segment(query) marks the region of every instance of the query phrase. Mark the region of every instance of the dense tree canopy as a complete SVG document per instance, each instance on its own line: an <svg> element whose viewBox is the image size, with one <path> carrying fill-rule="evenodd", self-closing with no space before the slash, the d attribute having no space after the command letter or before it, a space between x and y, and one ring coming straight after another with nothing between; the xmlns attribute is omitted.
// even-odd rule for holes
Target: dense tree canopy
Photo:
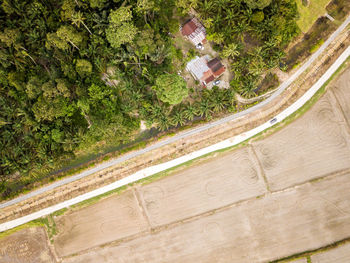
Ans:
<svg viewBox="0 0 350 263"><path fill-rule="evenodd" d="M247 5L249 8L254 9L262 9L266 7L271 4L272 0L244 0L244 1Z"/></svg>
<svg viewBox="0 0 350 263"><path fill-rule="evenodd" d="M232 83L232 87L246 97L251 97L256 95L255 91L259 82L262 72L273 68L279 66L284 55L283 48L300 32L295 21L298 17L297 6L294 0L244 0L240 1L205 1L196 3L195 9L199 14L207 30L208 35L208 39L214 41L221 52L222 56L232 59L232 67L234 74L234 80Z"/></svg>
<svg viewBox="0 0 350 263"><path fill-rule="evenodd" d="M127 1L113 0L2 0L0 11L0 191L5 197L18 189L16 183L27 184L34 178L57 167L60 160L71 159L77 154L99 143L109 145L129 142L137 132L140 120L145 120L149 124L156 124L159 129L165 130L172 126L182 125L196 116L210 118L212 114L226 109L235 110L234 91L252 95L262 71L276 66L283 55L282 48L299 32L294 21L297 16L295 0L267 0L261 1L245 0L209 1L187 0L131 0ZM214 47L219 50L221 55L230 59L235 78L229 90L204 90L194 87L186 87L186 82L176 73L185 68L186 57L176 48L171 34L178 30L179 16L184 15L180 20L184 22L190 9L194 9L207 28L208 39L214 41Z"/></svg>
<svg viewBox="0 0 350 263"><path fill-rule="evenodd" d="M176 74L166 74L159 76L156 80L156 86L154 86L157 95L160 100L166 103L173 104L179 104L182 100L188 96L188 90L186 86L186 82L182 79L182 77Z"/></svg>

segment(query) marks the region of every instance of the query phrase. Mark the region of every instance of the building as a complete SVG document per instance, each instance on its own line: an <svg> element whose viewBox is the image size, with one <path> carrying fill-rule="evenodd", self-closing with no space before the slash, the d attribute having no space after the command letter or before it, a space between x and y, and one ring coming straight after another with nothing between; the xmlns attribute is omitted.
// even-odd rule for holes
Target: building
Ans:
<svg viewBox="0 0 350 263"><path fill-rule="evenodd" d="M183 36L184 36L192 42L197 48L199 47L203 47L203 43L204 44L207 42L206 37L206 31L204 27L196 18L192 18L192 19L186 22L181 28L181 32Z"/></svg>
<svg viewBox="0 0 350 263"><path fill-rule="evenodd" d="M205 87L209 87L213 86L213 81L223 74L224 73L226 69L218 58L211 59L210 56L206 55L206 56L199 57L197 56L187 64L186 68L196 80L197 80Z"/></svg>

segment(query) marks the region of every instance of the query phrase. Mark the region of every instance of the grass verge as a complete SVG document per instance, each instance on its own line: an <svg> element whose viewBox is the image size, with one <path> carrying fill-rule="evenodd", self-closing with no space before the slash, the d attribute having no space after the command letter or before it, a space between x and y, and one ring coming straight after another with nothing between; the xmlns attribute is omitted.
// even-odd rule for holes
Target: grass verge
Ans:
<svg viewBox="0 0 350 263"><path fill-rule="evenodd" d="M307 32L318 18L323 15L324 15L326 11L326 7L330 0L310 0L308 5L306 7L302 2L304 1L299 0L297 1L296 1L300 17L297 22L298 25L302 32Z"/></svg>
<svg viewBox="0 0 350 263"><path fill-rule="evenodd" d="M272 261L269 262L272 263L276 263L293 262L294 260L301 259L306 259L306 261L307 263L312 262L311 257L312 255L328 251L329 250L334 249L343 245L350 243L350 239L348 238L333 243L327 246L313 250L306 251L296 254L289 256L285 258Z"/></svg>

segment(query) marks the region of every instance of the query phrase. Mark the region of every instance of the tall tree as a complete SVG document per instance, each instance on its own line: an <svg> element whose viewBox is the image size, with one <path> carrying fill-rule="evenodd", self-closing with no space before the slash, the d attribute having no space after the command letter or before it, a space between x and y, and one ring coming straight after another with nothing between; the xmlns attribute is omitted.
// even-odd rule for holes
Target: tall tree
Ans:
<svg viewBox="0 0 350 263"><path fill-rule="evenodd" d="M85 23L84 22L85 18L84 18L82 13L79 11L74 13L73 13L71 18L72 24L76 25L79 29L81 23L85 28L86 28L88 32L92 35L92 33Z"/></svg>
<svg viewBox="0 0 350 263"><path fill-rule="evenodd" d="M125 7L123 6L116 10L111 12L109 16L109 25L106 31L106 36L108 40L112 47L117 48L124 44L131 43L135 37L138 32L138 30L131 20L132 20L132 16L131 7Z"/></svg>
<svg viewBox="0 0 350 263"><path fill-rule="evenodd" d="M249 8L254 9L262 9L266 7L271 4L271 1L273 0L244 0L244 1L248 6Z"/></svg>
<svg viewBox="0 0 350 263"><path fill-rule="evenodd" d="M156 93L158 98L162 101L171 104L179 104L182 100L188 96L188 90L186 86L186 82L182 79L182 77L176 74L164 74L159 76L156 80L156 85L152 88L154 89Z"/></svg>

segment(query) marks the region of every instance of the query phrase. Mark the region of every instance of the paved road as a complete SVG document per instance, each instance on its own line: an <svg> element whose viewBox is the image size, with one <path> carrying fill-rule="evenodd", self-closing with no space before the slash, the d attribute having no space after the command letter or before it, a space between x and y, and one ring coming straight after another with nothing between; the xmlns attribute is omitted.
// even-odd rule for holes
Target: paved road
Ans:
<svg viewBox="0 0 350 263"><path fill-rule="evenodd" d="M9 201L0 204L0 209L20 202L30 198L41 194L56 188L75 181L95 173L102 170L151 151L162 147L168 144L170 144L187 137L207 130L219 125L221 125L248 114L263 107L269 103L282 93L294 81L313 63L328 46L350 22L350 15L327 40L292 76L280 85L276 92L264 101L246 110L209 123L199 127L182 132L170 138L158 142L152 145L140 150L126 154L120 157L95 166L94 168L86 170L78 174L63 179L26 194L20 196Z"/></svg>
<svg viewBox="0 0 350 263"><path fill-rule="evenodd" d="M153 175L160 172L176 166L187 161L191 160L217 150L222 149L236 145L250 138L281 121L296 111L306 103L326 82L334 73L338 68L350 55L350 47L348 47L317 82L299 99L276 116L276 122L269 121L257 127L246 132L202 149L161 164L152 166L138 171L131 175L107 185L65 201L38 211L28 215L0 224L0 232L10 229L47 215L96 196L100 195L128 184Z"/></svg>

